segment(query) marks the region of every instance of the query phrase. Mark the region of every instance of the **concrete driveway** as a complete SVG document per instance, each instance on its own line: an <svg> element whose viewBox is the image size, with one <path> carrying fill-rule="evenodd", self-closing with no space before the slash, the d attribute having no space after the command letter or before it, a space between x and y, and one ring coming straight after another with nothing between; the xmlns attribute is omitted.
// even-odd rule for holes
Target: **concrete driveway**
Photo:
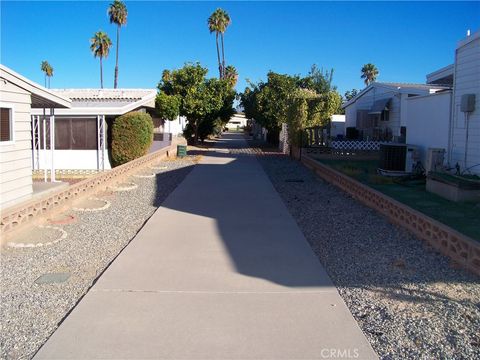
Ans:
<svg viewBox="0 0 480 360"><path fill-rule="evenodd" d="M195 168L154 214L130 244L111 265L35 356L39 359L324 359L330 358L375 359L376 355L350 313L293 219L254 156L245 155L247 145L241 135L224 135L215 151L206 154Z"/></svg>

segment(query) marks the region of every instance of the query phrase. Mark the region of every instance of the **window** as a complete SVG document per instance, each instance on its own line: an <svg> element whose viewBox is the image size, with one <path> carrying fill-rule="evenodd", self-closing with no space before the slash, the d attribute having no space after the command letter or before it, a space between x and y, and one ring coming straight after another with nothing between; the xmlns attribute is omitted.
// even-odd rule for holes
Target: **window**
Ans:
<svg viewBox="0 0 480 360"><path fill-rule="evenodd" d="M75 118L55 117L55 150L97 150L97 118ZM50 149L50 128L48 118L46 124L46 137L47 149ZM42 150L44 148L43 139L43 122L41 119L40 127L40 137Z"/></svg>
<svg viewBox="0 0 480 360"><path fill-rule="evenodd" d="M380 117L381 121L389 121L389 111L387 110L383 110L381 113Z"/></svg>
<svg viewBox="0 0 480 360"><path fill-rule="evenodd" d="M94 118L56 118L55 123L55 148L61 150L97 150L97 120Z"/></svg>
<svg viewBox="0 0 480 360"><path fill-rule="evenodd" d="M11 107L1 107L0 110L0 140L2 143L13 142L13 108Z"/></svg>

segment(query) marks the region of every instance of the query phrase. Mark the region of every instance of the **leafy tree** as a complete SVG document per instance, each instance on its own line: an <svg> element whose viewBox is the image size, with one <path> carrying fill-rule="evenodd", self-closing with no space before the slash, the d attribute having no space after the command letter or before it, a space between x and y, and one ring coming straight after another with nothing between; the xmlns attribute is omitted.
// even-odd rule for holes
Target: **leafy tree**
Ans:
<svg viewBox="0 0 480 360"><path fill-rule="evenodd" d="M219 113L225 105L227 96L232 90L228 82L224 80L212 78L208 80L206 77L208 70L204 68L198 63L193 64L188 63L183 68L171 71L165 70L162 75L162 79L158 86L160 92L168 96L175 96L180 99L179 114L186 117L188 122L185 135L190 142L196 143L199 138L200 125L204 122L213 122L219 117ZM230 107L234 104L232 96ZM201 127L206 128L205 124Z"/></svg>
<svg viewBox="0 0 480 360"><path fill-rule="evenodd" d="M50 89L50 79L53 75L54 71L53 67L45 60L46 61L42 61L41 65L41 69L45 74L45 87L47 87L47 77L48 79L48 86Z"/></svg>
<svg viewBox="0 0 480 360"><path fill-rule="evenodd" d="M116 55L116 61L114 77L114 88L117 88L118 82L118 58L119 44L120 28L127 23L127 19L128 13L125 3L119 0L114 0L114 2L110 4L110 7L108 8L108 12L110 23L113 23L117 25L117 32Z"/></svg>
<svg viewBox="0 0 480 360"><path fill-rule="evenodd" d="M180 108L181 100L178 96L174 95L168 95L163 92L158 92L155 102L156 107L156 111L160 118L164 120L175 120L178 116L180 112Z"/></svg>
<svg viewBox="0 0 480 360"><path fill-rule="evenodd" d="M369 63L362 66L361 73L362 73L361 78L364 79L364 82L366 86L375 81L376 81L377 76L379 75L379 71L378 70L374 64Z"/></svg>
<svg viewBox="0 0 480 360"><path fill-rule="evenodd" d="M91 44L90 48L95 58L100 58L100 76L101 88L103 88L103 72L102 59L108 57L109 53L112 43L110 39L106 33L98 30L90 40L90 44Z"/></svg>
<svg viewBox="0 0 480 360"><path fill-rule="evenodd" d="M353 90L346 91L344 95L345 100L348 101L352 99L359 94L359 90L355 89L351 89Z"/></svg>

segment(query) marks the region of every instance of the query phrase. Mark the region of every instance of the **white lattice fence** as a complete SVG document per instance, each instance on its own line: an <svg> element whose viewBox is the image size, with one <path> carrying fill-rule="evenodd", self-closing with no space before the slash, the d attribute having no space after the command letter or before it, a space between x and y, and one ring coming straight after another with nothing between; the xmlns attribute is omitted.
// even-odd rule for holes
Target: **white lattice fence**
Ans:
<svg viewBox="0 0 480 360"><path fill-rule="evenodd" d="M347 140L345 141L332 141L331 144L331 148L338 150L357 150L374 151L378 151L380 148L380 144L385 142L375 141L361 141Z"/></svg>

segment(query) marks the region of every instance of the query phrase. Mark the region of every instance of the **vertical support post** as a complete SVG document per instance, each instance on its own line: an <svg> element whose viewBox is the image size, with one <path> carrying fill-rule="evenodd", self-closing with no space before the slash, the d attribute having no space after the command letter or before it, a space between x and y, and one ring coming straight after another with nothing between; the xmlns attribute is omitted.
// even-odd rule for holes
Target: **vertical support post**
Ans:
<svg viewBox="0 0 480 360"><path fill-rule="evenodd" d="M105 115L102 115L102 171L106 170L105 169L105 159L106 141L106 130Z"/></svg>
<svg viewBox="0 0 480 360"><path fill-rule="evenodd" d="M47 151L47 145L46 138L47 140L46 133L46 116L45 109L43 109L43 143L44 147L43 151L44 167L44 182L47 182L47 155L46 157Z"/></svg>
<svg viewBox="0 0 480 360"><path fill-rule="evenodd" d="M50 110L50 140L51 160L51 175L50 179L51 183L56 181L55 176L54 155L55 147L55 119L54 110L52 107Z"/></svg>
<svg viewBox="0 0 480 360"><path fill-rule="evenodd" d="M97 118L97 170L99 170L101 165L100 163L101 161L101 143L100 134L101 130L100 119L100 115L97 115L96 120Z"/></svg>
<svg viewBox="0 0 480 360"><path fill-rule="evenodd" d="M36 150L36 116L32 115L31 118L32 138L32 169L35 170Z"/></svg>

